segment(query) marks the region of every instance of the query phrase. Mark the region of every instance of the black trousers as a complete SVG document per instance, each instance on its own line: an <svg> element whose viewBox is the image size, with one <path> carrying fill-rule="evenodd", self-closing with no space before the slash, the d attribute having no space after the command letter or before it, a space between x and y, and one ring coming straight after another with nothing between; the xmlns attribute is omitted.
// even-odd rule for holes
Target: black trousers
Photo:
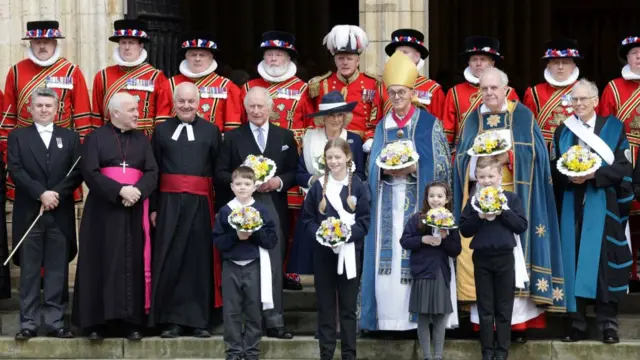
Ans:
<svg viewBox="0 0 640 360"><path fill-rule="evenodd" d="M224 337L227 359L238 359L255 360L259 358L259 345L262 334L261 319L261 292L260 265L259 258L244 266L241 266L229 260L223 260L222 279Z"/></svg>
<svg viewBox="0 0 640 360"><path fill-rule="evenodd" d="M36 331L40 328L42 319L47 332L55 330L64 326L64 313L68 303L68 241L50 214L45 213L38 221L22 244L19 251L21 268L20 279L20 328ZM44 297L42 304L40 295L41 285L41 270L44 266L44 281L43 285Z"/></svg>
<svg viewBox="0 0 640 360"><path fill-rule="evenodd" d="M318 335L321 360L333 359L336 346L336 291L338 296L338 309L339 313L342 356L343 360L356 360L357 313L357 300L359 288L361 262L360 253L356 251L356 277L352 279L346 279L346 268L341 276L337 274L337 262L338 256L329 248L314 243L314 282L317 301L318 323Z"/></svg>
<svg viewBox="0 0 640 360"><path fill-rule="evenodd" d="M617 320L618 307L618 303L604 303L598 296L595 301L596 322L600 331L609 330L609 329L618 331L618 318ZM576 301L577 312L568 313L571 319L571 327L584 333L588 333L588 320L586 314L586 308L589 303L593 302L593 300L584 299L577 296Z"/></svg>
<svg viewBox="0 0 640 360"><path fill-rule="evenodd" d="M496 254L485 252L474 252L473 256L475 284L480 326L480 336L483 358L490 358L494 355L507 357L511 339L511 325L514 297L515 276L513 251ZM494 348L494 324L497 342Z"/></svg>

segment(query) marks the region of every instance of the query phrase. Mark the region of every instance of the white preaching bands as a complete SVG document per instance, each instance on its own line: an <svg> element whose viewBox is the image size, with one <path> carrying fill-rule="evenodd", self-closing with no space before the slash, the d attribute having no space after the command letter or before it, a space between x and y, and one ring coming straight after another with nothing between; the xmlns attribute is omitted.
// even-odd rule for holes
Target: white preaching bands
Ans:
<svg viewBox="0 0 640 360"><path fill-rule="evenodd" d="M193 128L192 124L188 123L181 122L178 126L174 132L172 136L172 140L177 141L183 128L186 128L188 141L193 141L195 140Z"/></svg>

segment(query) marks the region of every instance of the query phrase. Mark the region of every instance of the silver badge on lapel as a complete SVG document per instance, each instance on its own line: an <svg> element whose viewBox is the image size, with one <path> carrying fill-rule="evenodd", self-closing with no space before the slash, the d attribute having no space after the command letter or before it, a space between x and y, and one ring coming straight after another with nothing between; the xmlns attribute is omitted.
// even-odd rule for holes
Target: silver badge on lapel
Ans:
<svg viewBox="0 0 640 360"><path fill-rule="evenodd" d="M57 147L60 149L63 147L63 143L61 138L59 137L56 138Z"/></svg>

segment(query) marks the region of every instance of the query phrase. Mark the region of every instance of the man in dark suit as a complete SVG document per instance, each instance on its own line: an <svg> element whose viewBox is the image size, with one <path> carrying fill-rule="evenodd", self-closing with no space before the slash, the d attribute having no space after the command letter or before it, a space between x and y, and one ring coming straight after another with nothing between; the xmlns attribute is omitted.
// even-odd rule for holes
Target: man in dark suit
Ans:
<svg viewBox="0 0 640 360"><path fill-rule="evenodd" d="M80 168L76 163L81 155L79 135L72 130L54 126L53 121L59 108L57 92L47 88L34 90L31 98L30 109L34 125L28 127L15 129L8 136L8 172L15 183L16 191L13 213L13 236L14 247L27 231L31 223L42 213L20 247L18 256L13 258L15 263L21 266L20 287L20 313L21 329L15 340L27 340L37 335L42 318L49 337L71 338L75 335L64 326L64 314L68 299L68 264L77 254L73 191L82 183ZM41 267L44 267L44 304L40 303Z"/></svg>
<svg viewBox="0 0 640 360"><path fill-rule="evenodd" d="M222 148L216 168L216 194L219 208L231 200L230 191L231 173L244 162L248 155L261 155L275 161L276 171L274 177L259 186L253 197L269 209L269 216L277 225L278 242L275 248L269 251L271 266L274 309L263 311L263 320L267 329L266 336L284 339L292 339L293 335L284 328L282 290L283 271L282 266L289 226L287 207L287 190L295 186L295 172L298 158L297 145L292 131L269 124L268 120L273 108L273 102L267 89L260 87L254 87L249 90L244 100L244 104L249 122L225 134Z"/></svg>

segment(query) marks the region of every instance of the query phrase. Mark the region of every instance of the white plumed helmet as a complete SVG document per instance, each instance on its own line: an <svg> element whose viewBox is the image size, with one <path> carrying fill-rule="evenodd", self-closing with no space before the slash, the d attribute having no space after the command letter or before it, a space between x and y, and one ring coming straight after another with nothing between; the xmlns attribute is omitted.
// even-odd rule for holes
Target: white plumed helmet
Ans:
<svg viewBox="0 0 640 360"><path fill-rule="evenodd" d="M332 55L336 55L338 53L347 53L360 54L365 50L369 43L368 38L364 30L357 26L353 25L335 25L332 29L323 39L323 45L325 45Z"/></svg>

